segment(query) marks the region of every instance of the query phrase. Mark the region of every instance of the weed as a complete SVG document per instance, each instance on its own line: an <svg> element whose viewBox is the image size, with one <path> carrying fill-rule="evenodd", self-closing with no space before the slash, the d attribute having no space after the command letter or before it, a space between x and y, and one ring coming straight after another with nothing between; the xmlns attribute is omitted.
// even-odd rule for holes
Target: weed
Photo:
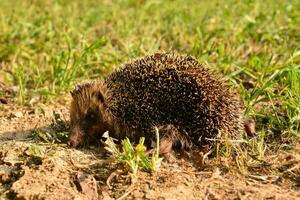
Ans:
<svg viewBox="0 0 300 200"><path fill-rule="evenodd" d="M42 164L44 158L51 157L55 155L55 151L50 149L47 150L46 148L39 146L35 144L31 144L25 152L26 157L26 161L27 165L38 165Z"/></svg>
<svg viewBox="0 0 300 200"><path fill-rule="evenodd" d="M16 68L16 80L18 87L18 100L21 105L23 105L25 103L26 93L26 78L24 72L24 67L21 65Z"/></svg>
<svg viewBox="0 0 300 200"><path fill-rule="evenodd" d="M159 139L157 139L158 144L155 153L151 156L147 155L146 151L146 147L144 146L144 142L145 138L140 138L139 143L134 147L133 145L128 138L122 140L122 150L120 151L115 143L113 138L109 137L108 133L106 132L103 137L107 138L106 139L104 143L106 147L105 148L107 151L111 153L111 156L119 162L125 164L134 175L136 175L139 169L141 169L147 172L149 172L156 171L160 165L162 158L159 158ZM157 138L159 138L158 131L159 130L156 130L157 134Z"/></svg>
<svg viewBox="0 0 300 200"><path fill-rule="evenodd" d="M43 142L51 144L58 143L65 143L68 141L69 137L69 124L64 120L59 112L55 112L54 110L53 115L53 117L51 125L51 129L41 130L38 129L33 131L33 132L31 135L31 137L41 140Z"/></svg>
<svg viewBox="0 0 300 200"><path fill-rule="evenodd" d="M28 156L32 156L42 158L45 156L44 150L43 150L38 146L35 144L31 144L33 145L30 145L26 151L26 153Z"/></svg>

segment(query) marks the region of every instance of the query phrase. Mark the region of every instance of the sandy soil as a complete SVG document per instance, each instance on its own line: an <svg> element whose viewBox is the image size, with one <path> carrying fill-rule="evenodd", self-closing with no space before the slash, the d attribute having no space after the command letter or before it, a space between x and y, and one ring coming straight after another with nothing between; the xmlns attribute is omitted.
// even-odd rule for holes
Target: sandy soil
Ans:
<svg viewBox="0 0 300 200"><path fill-rule="evenodd" d="M293 152L283 152L274 156L278 162L270 168L270 164L261 165L256 169L254 165L248 174L241 174L237 171L222 166L222 162L218 164L209 159L201 166L190 159L186 159L182 156L163 162L161 167L158 171L151 174L144 172L140 172L135 176L131 175L124 167L110 159L103 148L95 146L78 149L70 149L65 143L55 144L44 143L31 137L38 130L51 134L58 130L53 126L54 118L54 113L58 114L62 119L68 121L68 100L65 104L48 105L38 104L21 108L16 106L12 102L0 104L0 199L111 199L235 199L300 199L300 183L299 162L300 148L296 147ZM276 169L281 173L271 173L271 169ZM270 162L275 159L270 157Z"/></svg>

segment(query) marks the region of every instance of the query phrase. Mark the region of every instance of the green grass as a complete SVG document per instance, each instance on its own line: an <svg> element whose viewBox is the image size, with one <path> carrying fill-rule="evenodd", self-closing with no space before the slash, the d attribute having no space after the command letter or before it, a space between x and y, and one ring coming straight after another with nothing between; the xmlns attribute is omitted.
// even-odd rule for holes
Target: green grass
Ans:
<svg viewBox="0 0 300 200"><path fill-rule="evenodd" d="M230 83L238 88L245 103L245 116L253 116L256 120L259 134L263 134L268 143L268 138L279 139L281 135L289 139L299 135L300 123L300 25L300 1L296 0L285 1L267 0L263 1L257 0L239 1L235 0L218 1L214 0L194 1L178 0L174 1L142 0L106 0L102 1L90 0L83 1L59 0L1 0L0 7L0 75L9 86L18 86L16 97L17 101L23 105L28 103L33 96L40 96L43 101L55 101L55 97L69 91L76 82L84 79L101 77L109 73L113 68L130 59L141 55L150 54L159 50L165 51L172 50L182 54L189 54L195 56L203 63L223 74Z"/></svg>

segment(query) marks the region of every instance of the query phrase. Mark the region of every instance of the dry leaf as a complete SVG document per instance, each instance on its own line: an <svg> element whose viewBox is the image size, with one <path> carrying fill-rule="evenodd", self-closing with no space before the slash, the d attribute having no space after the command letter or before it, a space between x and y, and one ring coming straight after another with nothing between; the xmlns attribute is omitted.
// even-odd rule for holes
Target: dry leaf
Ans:
<svg viewBox="0 0 300 200"><path fill-rule="evenodd" d="M79 172L77 176L77 180L83 194L87 195L89 199L98 199L97 186L97 184L95 178L91 175L83 172Z"/></svg>

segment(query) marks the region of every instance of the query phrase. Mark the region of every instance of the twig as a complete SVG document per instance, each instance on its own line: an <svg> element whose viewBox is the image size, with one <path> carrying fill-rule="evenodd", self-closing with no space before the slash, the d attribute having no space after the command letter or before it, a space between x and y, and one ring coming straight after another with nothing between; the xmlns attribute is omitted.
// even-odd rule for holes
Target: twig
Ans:
<svg viewBox="0 0 300 200"><path fill-rule="evenodd" d="M136 189L132 186L131 188L120 197L116 200L121 200L128 196L129 194L135 190Z"/></svg>
<svg viewBox="0 0 300 200"><path fill-rule="evenodd" d="M202 164L205 164L205 160L209 157L208 156L214 152L214 150L211 150L206 153L204 155L202 159Z"/></svg>
<svg viewBox="0 0 300 200"><path fill-rule="evenodd" d="M111 180L116 176L118 175L116 171L114 171L114 172L110 174L110 175L107 179L106 183L110 190L111 188L112 190L112 186L110 184Z"/></svg>

